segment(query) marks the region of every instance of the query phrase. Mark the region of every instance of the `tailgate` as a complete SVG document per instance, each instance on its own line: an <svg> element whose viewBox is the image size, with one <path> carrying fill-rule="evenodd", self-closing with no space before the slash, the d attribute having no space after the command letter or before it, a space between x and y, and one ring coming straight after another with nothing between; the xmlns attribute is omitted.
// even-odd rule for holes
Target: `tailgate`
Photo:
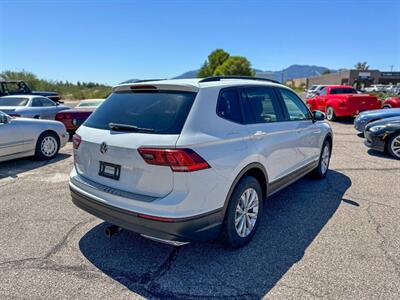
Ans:
<svg viewBox="0 0 400 300"><path fill-rule="evenodd" d="M137 150L141 145L174 148L179 135L163 135L132 133L122 133L116 134L106 130L84 127L80 127L79 134L83 137L79 148L75 150L75 166L79 175L98 183L117 189L137 194L158 197L164 196L171 192L173 185L173 171L168 167L151 165L146 163ZM116 177L107 177L115 171L118 173ZM106 170L101 170L101 168L106 168Z"/></svg>
<svg viewBox="0 0 400 300"><path fill-rule="evenodd" d="M362 111L376 109L380 107L379 102L377 98L373 96L359 95L352 95L347 97L348 107L354 110Z"/></svg>

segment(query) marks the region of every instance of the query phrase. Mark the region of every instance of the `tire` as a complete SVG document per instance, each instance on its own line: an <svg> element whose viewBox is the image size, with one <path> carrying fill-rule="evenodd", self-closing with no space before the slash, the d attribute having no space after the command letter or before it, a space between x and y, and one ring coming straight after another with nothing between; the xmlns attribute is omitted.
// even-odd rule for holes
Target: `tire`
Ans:
<svg viewBox="0 0 400 300"><path fill-rule="evenodd" d="M384 109L388 109L393 108L389 105L385 105L381 108Z"/></svg>
<svg viewBox="0 0 400 300"><path fill-rule="evenodd" d="M35 153L35 157L41 160L48 160L54 158L57 154L59 150L60 146L60 142L59 138L56 133L52 132L43 132L39 137L36 144Z"/></svg>
<svg viewBox="0 0 400 300"><path fill-rule="evenodd" d="M332 150L332 146L331 142L327 139L326 139L323 144L320 155L318 166L312 172L312 176L316 179L321 179L325 178L329 168L330 159Z"/></svg>
<svg viewBox="0 0 400 300"><path fill-rule="evenodd" d="M336 119L336 115L332 107L330 106L328 106L326 110L326 116L327 120L331 121L335 121Z"/></svg>
<svg viewBox="0 0 400 300"><path fill-rule="evenodd" d="M400 159L400 133L396 133L389 137L387 144L387 150L390 155L397 159Z"/></svg>
<svg viewBox="0 0 400 300"><path fill-rule="evenodd" d="M262 213L262 207L263 203L262 192L259 182L254 177L248 176L241 179L236 186L230 198L223 227L223 237L225 242L233 248L239 248L244 246L251 241L256 231L261 219ZM252 204L252 200L257 201L258 207L256 206L247 210L250 215L245 215L240 211L243 211Z"/></svg>

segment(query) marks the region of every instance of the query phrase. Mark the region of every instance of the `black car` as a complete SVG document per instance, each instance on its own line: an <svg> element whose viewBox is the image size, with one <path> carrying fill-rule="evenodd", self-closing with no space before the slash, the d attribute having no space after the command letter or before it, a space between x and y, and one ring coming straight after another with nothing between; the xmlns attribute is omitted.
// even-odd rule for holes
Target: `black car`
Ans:
<svg viewBox="0 0 400 300"><path fill-rule="evenodd" d="M390 154L397 159L400 159L400 117L393 117L369 123L366 127L364 132L365 140L365 145L375 150L384 152L386 151Z"/></svg>
<svg viewBox="0 0 400 300"><path fill-rule="evenodd" d="M13 95L38 95L46 97L56 102L60 102L61 98L59 94L55 92L41 91L32 91L28 85L28 84L23 81L19 80L13 80L9 81L0 81L0 97L4 96Z"/></svg>

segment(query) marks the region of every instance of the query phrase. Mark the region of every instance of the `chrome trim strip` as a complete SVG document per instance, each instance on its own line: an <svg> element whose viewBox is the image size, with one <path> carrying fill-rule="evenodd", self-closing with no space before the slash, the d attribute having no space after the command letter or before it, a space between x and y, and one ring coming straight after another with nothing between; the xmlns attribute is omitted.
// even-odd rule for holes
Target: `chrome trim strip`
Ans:
<svg viewBox="0 0 400 300"><path fill-rule="evenodd" d="M99 183L95 182L80 175L72 177L71 178L71 182L77 186L83 189L87 187L99 190L106 193L125 198L127 198L138 201L146 202L150 202L154 201L159 198L155 197L142 195L109 187Z"/></svg>

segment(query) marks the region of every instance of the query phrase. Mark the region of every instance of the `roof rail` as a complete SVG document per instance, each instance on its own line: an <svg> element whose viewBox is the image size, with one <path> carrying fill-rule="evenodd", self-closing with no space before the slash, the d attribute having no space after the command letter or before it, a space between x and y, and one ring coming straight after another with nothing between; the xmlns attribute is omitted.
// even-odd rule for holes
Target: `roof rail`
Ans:
<svg viewBox="0 0 400 300"><path fill-rule="evenodd" d="M271 82L280 84L281 83L275 80L264 78L248 76L210 76L212 77L207 77L199 81L199 83L209 82L218 81L225 79L237 79L254 80Z"/></svg>

